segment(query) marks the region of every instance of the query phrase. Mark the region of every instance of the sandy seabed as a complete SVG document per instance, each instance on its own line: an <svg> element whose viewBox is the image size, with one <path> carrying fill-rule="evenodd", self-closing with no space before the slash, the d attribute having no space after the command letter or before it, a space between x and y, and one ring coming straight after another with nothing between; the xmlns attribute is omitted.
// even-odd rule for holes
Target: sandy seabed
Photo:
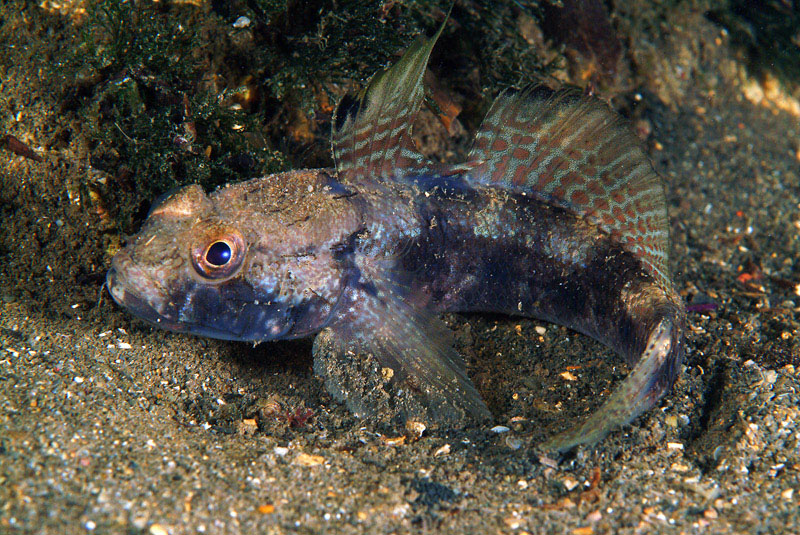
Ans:
<svg viewBox="0 0 800 535"><path fill-rule="evenodd" d="M68 23L45 30L32 7L25 22L8 18L0 43L10 47L10 25L15 25L16 52L4 52L0 92L14 121L7 121L8 132L39 150L43 162L0 151L0 484L0 533L570 533L797 533L800 529L800 447L798 440L800 401L800 286L800 123L795 100L769 84L750 80L720 29L698 13L681 15L678 23L658 35L631 34L631 56L651 47L660 51L651 73L643 75L637 114L655 164L667 184L673 243L672 260L676 283L690 305L687 359L680 380L660 405L596 446L582 449L559 464L537 453L536 444L590 410L628 372L607 349L566 329L534 321L474 315L447 318L471 364L471 373L495 415L492 425L456 431L428 429L419 436L380 423L358 421L326 394L311 370L310 341L258 345L226 343L160 332L135 320L101 294L110 232L95 212L79 206L65 187L88 169L75 140L58 136L77 119L61 112L57 95L39 90L33 57L41 46L51 58L71 28Z"/></svg>

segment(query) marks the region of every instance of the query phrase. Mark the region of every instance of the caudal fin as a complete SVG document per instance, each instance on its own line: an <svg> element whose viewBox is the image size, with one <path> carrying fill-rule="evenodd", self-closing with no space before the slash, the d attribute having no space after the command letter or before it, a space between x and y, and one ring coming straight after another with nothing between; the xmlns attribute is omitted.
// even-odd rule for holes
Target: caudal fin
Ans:
<svg viewBox="0 0 800 535"><path fill-rule="evenodd" d="M545 450L563 452L567 451L579 445L596 443L616 428L629 422L652 407L671 387L679 370L684 355L683 318L682 311L678 310L674 316L663 318L651 332L641 357L630 374L604 404L583 423L567 431L552 438L542 445Z"/></svg>
<svg viewBox="0 0 800 535"><path fill-rule="evenodd" d="M596 413L581 425L547 442L545 448L565 451L577 445L595 443L619 426L625 424L654 405L674 381L684 353L684 311L669 275L667 254L669 243L666 203L663 186L640 142L620 117L606 105L573 89L552 90L541 86L532 86L520 91L510 90L499 96L488 113L478 133L463 172L472 183L524 192L544 202L570 211L604 231L641 262L647 287L658 290L642 296L642 308L623 311L619 320L627 318L637 332L627 331L600 337L635 364L631 374Z"/></svg>

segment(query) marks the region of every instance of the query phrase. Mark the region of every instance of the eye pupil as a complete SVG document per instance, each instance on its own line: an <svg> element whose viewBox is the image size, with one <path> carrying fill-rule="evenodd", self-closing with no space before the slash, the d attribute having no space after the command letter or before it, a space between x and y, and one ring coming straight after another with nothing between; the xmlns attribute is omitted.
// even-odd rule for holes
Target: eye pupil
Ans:
<svg viewBox="0 0 800 535"><path fill-rule="evenodd" d="M232 255L232 251L230 245L223 241L217 241L208 248L206 255L206 261L210 264L216 266L223 266L229 262Z"/></svg>

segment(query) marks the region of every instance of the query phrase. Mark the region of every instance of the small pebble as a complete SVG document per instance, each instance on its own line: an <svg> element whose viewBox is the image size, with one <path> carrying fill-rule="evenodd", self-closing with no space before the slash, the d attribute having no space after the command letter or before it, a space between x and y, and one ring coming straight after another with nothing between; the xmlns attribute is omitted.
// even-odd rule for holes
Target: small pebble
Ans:
<svg viewBox="0 0 800 535"><path fill-rule="evenodd" d="M325 462L325 458L319 455L314 455L301 452L297 456L293 461L293 464L300 466L309 467L316 466Z"/></svg>
<svg viewBox="0 0 800 535"><path fill-rule="evenodd" d="M510 435L505 438L506 445L511 449L514 450L519 450L522 446L522 440L516 437Z"/></svg>
<svg viewBox="0 0 800 535"><path fill-rule="evenodd" d="M499 425L497 425L490 429L490 431L499 434L505 433L510 431L510 428L505 426Z"/></svg>
<svg viewBox="0 0 800 535"><path fill-rule="evenodd" d="M586 520L589 522L593 522L591 523L597 522L602 519L602 515L600 511L599 510L595 510L587 515Z"/></svg>
<svg viewBox="0 0 800 535"><path fill-rule="evenodd" d="M384 444L388 446L400 446L404 444L406 440L406 436L404 435L399 436L395 437L388 437L381 435L381 439Z"/></svg>
<svg viewBox="0 0 800 535"><path fill-rule="evenodd" d="M423 434L427 428L425 424L421 422L412 420L408 420L405 425L405 427L409 437L416 439L419 439Z"/></svg>
<svg viewBox="0 0 800 535"><path fill-rule="evenodd" d="M576 381L577 377L569 371L564 372L559 375L564 379L570 381Z"/></svg>
<svg viewBox="0 0 800 535"><path fill-rule="evenodd" d="M251 23L251 21L248 17L244 16L239 16L233 24L234 29L235 28L240 29L248 27Z"/></svg>
<svg viewBox="0 0 800 535"><path fill-rule="evenodd" d="M240 423L239 427L239 431L243 434L248 436L254 434L258 428L256 420L251 418L252 419L243 419Z"/></svg>
<svg viewBox="0 0 800 535"><path fill-rule="evenodd" d="M558 466L558 461L544 455L540 455L538 459L539 463L545 466L552 468L557 468Z"/></svg>
<svg viewBox="0 0 800 535"><path fill-rule="evenodd" d="M687 465L680 463L673 463L671 466L672 470L678 472L687 472L691 469Z"/></svg>

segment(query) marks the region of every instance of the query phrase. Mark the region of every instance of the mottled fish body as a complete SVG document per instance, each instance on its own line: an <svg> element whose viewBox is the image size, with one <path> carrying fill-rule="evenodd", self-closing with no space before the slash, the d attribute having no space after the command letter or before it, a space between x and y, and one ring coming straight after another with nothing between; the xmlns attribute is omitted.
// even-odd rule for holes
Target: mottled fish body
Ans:
<svg viewBox="0 0 800 535"><path fill-rule="evenodd" d="M538 86L501 95L489 111L466 162L456 165L431 164L415 149L410 130L423 98L422 79L435 38L418 39L394 67L376 74L358 99L345 99L337 108L332 137L336 168L283 173L229 186L207 196L198 185L185 188L156 204L139 235L116 256L106 284L115 300L143 319L170 329L224 339L263 341L310 336L322 332L315 344L315 368L332 394L354 410L365 401L330 374L324 360L344 361L359 353L370 354L410 388L432 418L446 425L461 423L466 416L484 420L490 413L465 372L463 360L453 348L448 331L436 315L446 312L492 312L539 318L573 328L610 346L633 367L631 374L588 421L546 443L545 448L565 450L582 443L592 443L652 406L672 386L684 353L685 310L667 273L668 232L662 183L633 135L605 105L571 90L552 91Z"/></svg>

